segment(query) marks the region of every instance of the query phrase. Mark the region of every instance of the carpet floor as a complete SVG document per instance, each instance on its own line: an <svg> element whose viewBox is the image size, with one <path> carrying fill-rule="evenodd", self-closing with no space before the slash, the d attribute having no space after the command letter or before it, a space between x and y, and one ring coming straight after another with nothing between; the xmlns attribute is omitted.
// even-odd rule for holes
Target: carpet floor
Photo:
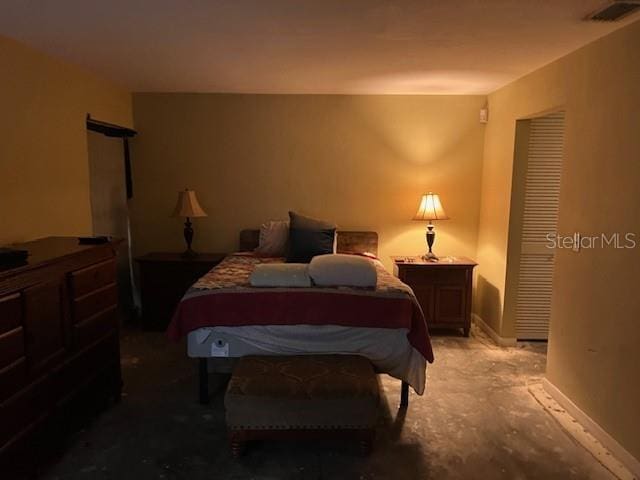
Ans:
<svg viewBox="0 0 640 480"><path fill-rule="evenodd" d="M197 402L197 375L195 361L186 357L185 344L171 344L162 333L126 331L122 340L122 358L125 387L122 402L111 407L70 439L64 453L42 476L47 480L86 479L284 480L355 479L439 479L610 479L615 478L559 427L529 393L527 385L541 380L545 368L546 345L542 343L525 343L512 348L499 348L475 328L470 338L455 336L434 336L436 362L427 369L427 393L420 397L412 393L407 411L398 411L400 381L382 376L383 400L374 451L367 457L359 457L356 445L326 442L263 442L252 445L240 460L233 460L228 447L224 419L223 394L226 378L220 375L212 379L212 404L204 406Z"/></svg>

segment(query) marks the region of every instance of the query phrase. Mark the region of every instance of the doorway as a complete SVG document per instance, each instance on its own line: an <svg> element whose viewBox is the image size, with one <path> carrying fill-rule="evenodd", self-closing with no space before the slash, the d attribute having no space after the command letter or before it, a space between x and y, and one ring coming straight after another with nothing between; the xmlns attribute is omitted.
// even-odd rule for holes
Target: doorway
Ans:
<svg viewBox="0 0 640 480"><path fill-rule="evenodd" d="M128 163L128 136L117 134L119 130L105 131L102 123L102 129L93 128L88 119L87 126L88 155L90 184L90 196L93 236L106 235L122 239L125 244L119 248L117 258L117 270L119 297L119 309L123 319L133 319L135 311L134 286L131 257L131 241L128 203L130 196L130 183ZM121 132L133 132L123 128Z"/></svg>
<svg viewBox="0 0 640 480"><path fill-rule="evenodd" d="M511 318L515 325L515 335L518 340L548 340L555 259L555 252L550 240L556 237L560 196L560 187L563 158L565 115L563 110L542 116L517 121L516 129L507 266L507 288L505 294L505 315Z"/></svg>

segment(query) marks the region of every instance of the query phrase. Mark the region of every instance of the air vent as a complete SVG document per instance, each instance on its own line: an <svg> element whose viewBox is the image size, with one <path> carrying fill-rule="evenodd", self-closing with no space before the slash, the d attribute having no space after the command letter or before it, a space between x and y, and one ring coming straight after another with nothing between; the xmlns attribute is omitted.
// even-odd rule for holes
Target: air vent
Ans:
<svg viewBox="0 0 640 480"><path fill-rule="evenodd" d="M640 0L615 0L607 5L586 17L586 20L608 22L618 21L619 20L634 12L640 8Z"/></svg>

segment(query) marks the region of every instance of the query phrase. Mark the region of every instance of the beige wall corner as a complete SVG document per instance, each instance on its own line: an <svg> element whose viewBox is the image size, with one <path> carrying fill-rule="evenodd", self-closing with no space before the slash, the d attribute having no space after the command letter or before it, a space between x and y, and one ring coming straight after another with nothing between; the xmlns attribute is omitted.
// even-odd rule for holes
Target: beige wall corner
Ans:
<svg viewBox="0 0 640 480"><path fill-rule="evenodd" d="M4 132L0 147L0 187L2 194L0 205L0 245L51 235L78 235L91 233L91 215L89 195L89 175L87 151L86 114L91 114L94 118L126 126L133 125L130 93L80 68L50 57L5 37L0 37L0 64L4 72L0 77L0 131Z"/></svg>
<svg viewBox="0 0 640 480"><path fill-rule="evenodd" d="M474 309L499 336L510 337L515 333L514 316L504 315L511 189L516 121L560 108L565 109L565 149L561 185L558 231L564 236L579 232L585 235L634 233L637 244L633 249L600 248L583 249L578 253L561 248L556 253L547 372L550 381L557 385L575 404L608 432L636 458L640 457L640 439L636 426L640 424L640 361L640 327L640 303L635 280L640 267L640 234L638 230L640 187L640 136L636 133L640 120L640 51L640 22L635 22L572 53L489 95L490 120L485 134L482 197L478 243L478 284Z"/></svg>
<svg viewBox="0 0 640 480"><path fill-rule="evenodd" d="M503 347L512 347L517 345L517 338L510 338L502 337L492 328L479 316L476 314L472 314L472 321L493 340L496 345Z"/></svg>

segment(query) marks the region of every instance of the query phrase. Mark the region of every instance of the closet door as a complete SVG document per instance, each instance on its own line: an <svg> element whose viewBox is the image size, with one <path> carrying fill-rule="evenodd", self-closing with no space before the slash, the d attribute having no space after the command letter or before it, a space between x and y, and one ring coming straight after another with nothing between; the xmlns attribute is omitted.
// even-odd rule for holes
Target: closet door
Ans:
<svg viewBox="0 0 640 480"><path fill-rule="evenodd" d="M553 272L555 259L554 250L549 247L548 235L556 235L557 227L564 138L564 111L542 117L531 119L530 125L523 218L519 267L518 288L516 300L516 335L519 340L544 340L548 338Z"/></svg>

